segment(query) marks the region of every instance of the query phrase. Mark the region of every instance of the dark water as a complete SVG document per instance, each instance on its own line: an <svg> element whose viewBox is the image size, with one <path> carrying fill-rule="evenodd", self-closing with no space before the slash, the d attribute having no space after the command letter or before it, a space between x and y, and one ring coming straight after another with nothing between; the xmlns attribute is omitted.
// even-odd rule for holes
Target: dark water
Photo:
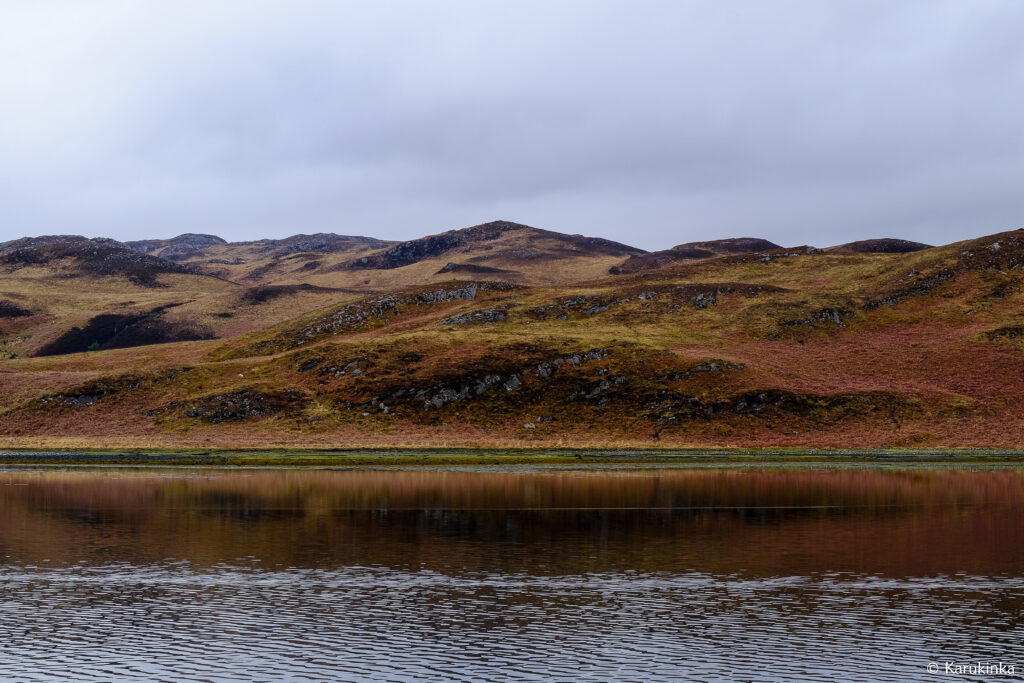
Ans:
<svg viewBox="0 0 1024 683"><path fill-rule="evenodd" d="M0 472L0 680L610 680L1013 680L1024 669L1024 472L1011 470L706 470L488 472L446 471L153 471ZM946 663L1014 667L1014 677L989 668L961 675L946 672Z"/></svg>

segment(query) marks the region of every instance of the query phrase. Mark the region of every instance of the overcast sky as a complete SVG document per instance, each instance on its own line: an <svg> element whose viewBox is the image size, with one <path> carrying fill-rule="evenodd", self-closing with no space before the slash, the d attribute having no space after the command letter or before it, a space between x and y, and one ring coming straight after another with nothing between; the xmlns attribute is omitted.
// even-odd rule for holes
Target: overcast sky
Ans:
<svg viewBox="0 0 1024 683"><path fill-rule="evenodd" d="M403 240L500 218L565 232L609 237L651 250L700 239L758 235L783 244L825 245L888 235L941 244L1024 225L1024 2L983 0L673 1L399 2L159 0L88 1L0 0L0 241L26 235L64 233L132 239L201 231L236 240L325 231Z"/></svg>

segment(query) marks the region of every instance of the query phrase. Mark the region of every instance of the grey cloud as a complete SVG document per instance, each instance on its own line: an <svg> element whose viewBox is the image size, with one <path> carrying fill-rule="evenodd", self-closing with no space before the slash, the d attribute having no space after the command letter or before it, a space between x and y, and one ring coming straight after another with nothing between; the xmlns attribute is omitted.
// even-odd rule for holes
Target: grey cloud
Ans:
<svg viewBox="0 0 1024 683"><path fill-rule="evenodd" d="M0 239L58 231L135 238L202 230L239 240L317 230L406 238L501 217L559 230L606 236L653 249L695 239L757 234L781 243L827 244L889 234L936 244L1023 225L1024 196L1015 185L1024 170L1023 97L1019 86L1024 78L1024 7L1014 2L677 2L339 3L304 0L293 3L110 3L14 5L0 33Z"/></svg>

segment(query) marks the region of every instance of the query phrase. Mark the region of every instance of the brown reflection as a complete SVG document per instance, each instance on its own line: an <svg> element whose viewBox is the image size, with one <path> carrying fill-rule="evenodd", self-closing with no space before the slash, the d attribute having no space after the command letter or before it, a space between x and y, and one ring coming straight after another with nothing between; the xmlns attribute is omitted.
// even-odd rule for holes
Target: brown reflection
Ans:
<svg viewBox="0 0 1024 683"><path fill-rule="evenodd" d="M1024 471L876 470L817 471L700 470L696 471L590 472L263 471L156 474L145 472L0 472L0 561L13 564L146 563L185 559L199 566L254 561L266 567L331 567L357 565L427 568L446 572L495 571L549 574L612 571L687 571L764 576L835 572L875 573L893 576L922 576L961 572L983 575L1020 574L1024 569Z"/></svg>

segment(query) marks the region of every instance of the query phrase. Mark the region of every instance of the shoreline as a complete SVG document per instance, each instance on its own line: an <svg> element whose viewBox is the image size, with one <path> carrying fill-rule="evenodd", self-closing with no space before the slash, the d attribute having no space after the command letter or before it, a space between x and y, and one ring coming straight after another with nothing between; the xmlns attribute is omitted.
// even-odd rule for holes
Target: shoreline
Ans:
<svg viewBox="0 0 1024 683"><path fill-rule="evenodd" d="M105 449L9 449L0 449L0 466L130 466L297 467L344 467L495 465L684 465L832 464L1024 464L1024 451L997 449L945 449L923 450L893 449L606 449L427 448L377 449Z"/></svg>

